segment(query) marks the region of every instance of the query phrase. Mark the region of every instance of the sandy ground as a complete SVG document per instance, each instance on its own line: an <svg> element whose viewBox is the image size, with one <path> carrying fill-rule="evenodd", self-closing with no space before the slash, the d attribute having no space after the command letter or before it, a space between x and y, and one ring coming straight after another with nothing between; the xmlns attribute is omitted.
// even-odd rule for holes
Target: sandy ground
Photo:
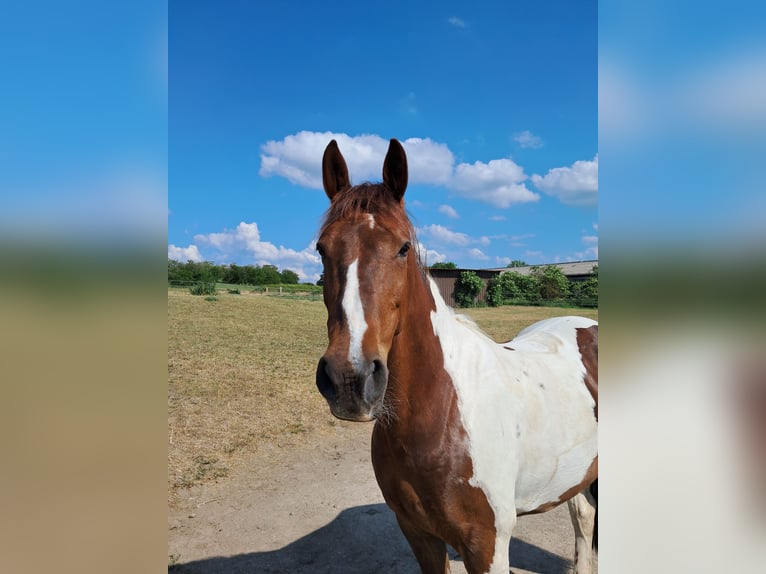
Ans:
<svg viewBox="0 0 766 574"><path fill-rule="evenodd" d="M272 573L352 574L365 573L416 574L420 570L377 486L370 461L369 448L372 423L337 426L329 438L265 446L247 465L219 482L180 492L178 501L169 512L169 570L175 574ZM574 548L574 536L566 504L544 514L519 518L509 550L512 573L562 574L570 571ZM465 570L457 553L450 551L453 574L464 574Z"/></svg>

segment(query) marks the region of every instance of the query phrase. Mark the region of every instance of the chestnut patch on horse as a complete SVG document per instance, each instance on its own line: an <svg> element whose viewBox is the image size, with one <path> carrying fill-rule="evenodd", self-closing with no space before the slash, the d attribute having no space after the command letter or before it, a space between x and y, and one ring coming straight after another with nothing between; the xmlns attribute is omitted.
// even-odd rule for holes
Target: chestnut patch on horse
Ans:
<svg viewBox="0 0 766 574"><path fill-rule="evenodd" d="M576 329L576 338L582 361L586 371L584 381L587 388L595 402L594 413L598 420L598 324L587 328L580 328Z"/></svg>

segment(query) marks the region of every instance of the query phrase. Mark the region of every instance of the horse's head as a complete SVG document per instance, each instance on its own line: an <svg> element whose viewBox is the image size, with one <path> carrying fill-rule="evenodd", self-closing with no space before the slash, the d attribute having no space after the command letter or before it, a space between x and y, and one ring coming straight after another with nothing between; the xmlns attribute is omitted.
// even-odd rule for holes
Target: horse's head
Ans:
<svg viewBox="0 0 766 574"><path fill-rule="evenodd" d="M408 179L406 155L400 143L392 138L383 164L383 183L351 186L345 161L334 139L325 149L322 164L324 189L331 202L316 245L324 266L324 301L327 308L329 345L317 368L316 383L334 415L343 419L361 421L372 420L381 412L388 381L388 355L399 327L401 310L405 300L408 275L419 271L416 253L412 247L415 240L413 228L404 211L403 198Z"/></svg>

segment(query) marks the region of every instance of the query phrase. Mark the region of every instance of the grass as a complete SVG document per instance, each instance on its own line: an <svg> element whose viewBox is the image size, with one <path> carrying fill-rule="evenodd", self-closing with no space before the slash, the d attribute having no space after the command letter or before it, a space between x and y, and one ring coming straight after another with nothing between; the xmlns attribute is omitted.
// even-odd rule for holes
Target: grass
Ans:
<svg viewBox="0 0 766 574"><path fill-rule="evenodd" d="M168 372L169 444L168 477L171 490L222 476L243 457L257 450L259 443L319 430L332 419L314 385L315 363L326 348L325 309L320 302L221 293L217 302L212 304L189 294L187 290L168 289Z"/></svg>
<svg viewBox="0 0 766 574"><path fill-rule="evenodd" d="M315 387L314 376L317 361L327 347L326 310L321 301L259 296L243 291L241 295L220 292L214 305L181 288L168 290L168 485L171 500L178 489L225 477L232 469L268 443L300 441L304 437L330 433L335 425L355 424L335 420ZM597 310L508 306L465 310L489 335L499 341L506 341L527 325L547 317L574 314L597 318Z"/></svg>

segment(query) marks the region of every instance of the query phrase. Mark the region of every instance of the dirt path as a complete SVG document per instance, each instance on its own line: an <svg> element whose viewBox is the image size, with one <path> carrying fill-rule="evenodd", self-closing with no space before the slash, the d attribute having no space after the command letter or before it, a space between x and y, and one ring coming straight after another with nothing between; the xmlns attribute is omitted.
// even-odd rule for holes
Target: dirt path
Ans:
<svg viewBox="0 0 766 574"><path fill-rule="evenodd" d="M354 574L363 573L414 574L419 571L413 556L376 484L369 457L371 425L352 424L335 428L334 435L318 444L316 439L299 444L266 447L243 468L221 482L181 492L178 504L169 511L169 553L172 573L195 574L271 573L312 574ZM548 513L519 519L510 548L512 573L562 574L569 571L573 551L574 537L567 509L565 504ZM452 572L464 574L465 570L457 554L451 551Z"/></svg>

